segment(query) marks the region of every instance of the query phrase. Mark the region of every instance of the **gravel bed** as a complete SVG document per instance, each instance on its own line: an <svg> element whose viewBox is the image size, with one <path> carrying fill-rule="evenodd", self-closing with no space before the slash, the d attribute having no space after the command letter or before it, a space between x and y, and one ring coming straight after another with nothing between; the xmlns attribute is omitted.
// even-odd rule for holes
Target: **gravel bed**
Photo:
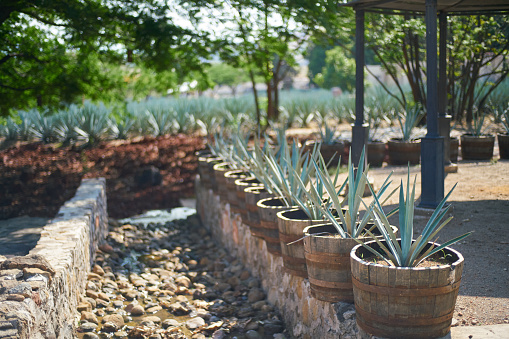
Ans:
<svg viewBox="0 0 509 339"><path fill-rule="evenodd" d="M257 278L251 276L249 271L237 260L231 257L200 225L197 217L193 215L184 220L177 220L160 224L124 224L114 220L110 220L110 231L106 243L100 246L93 269L88 278L86 292L82 297L78 309L81 315L78 331L78 338L217 338L253 339L260 338L290 338L276 309L269 304Z"/></svg>

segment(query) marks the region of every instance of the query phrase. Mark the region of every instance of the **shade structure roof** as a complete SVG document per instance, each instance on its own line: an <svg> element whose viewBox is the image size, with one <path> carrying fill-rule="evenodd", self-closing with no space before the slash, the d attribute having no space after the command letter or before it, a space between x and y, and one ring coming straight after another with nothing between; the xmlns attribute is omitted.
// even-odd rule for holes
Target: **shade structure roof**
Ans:
<svg viewBox="0 0 509 339"><path fill-rule="evenodd" d="M505 13L509 12L509 0L437 0L437 10L440 12L444 12L452 14L467 13L471 14L494 13ZM350 6L357 9L374 10L404 11L417 12L425 12L425 0L354 0L343 4L345 6Z"/></svg>

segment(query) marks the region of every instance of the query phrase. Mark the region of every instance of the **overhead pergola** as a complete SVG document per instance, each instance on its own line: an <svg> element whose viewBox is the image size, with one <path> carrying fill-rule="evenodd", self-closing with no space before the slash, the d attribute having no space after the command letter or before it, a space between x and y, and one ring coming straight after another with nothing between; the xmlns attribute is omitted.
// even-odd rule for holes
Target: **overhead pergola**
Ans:
<svg viewBox="0 0 509 339"><path fill-rule="evenodd" d="M427 208L435 208L444 197L444 165L449 162L450 126L450 118L447 114L446 71L446 47L447 15L486 15L509 14L509 0L355 0L341 5L353 7L356 17L355 55L356 61L356 81L355 122L352 128L352 160L357 164L368 137L368 128L364 121L364 68L365 64L364 49L365 28L364 23L365 12L375 12L391 15L400 15L405 14L425 16L426 30L426 57L427 79L426 83L427 133L421 141L421 196L420 207ZM439 55L437 53L437 24L438 20L440 25Z"/></svg>

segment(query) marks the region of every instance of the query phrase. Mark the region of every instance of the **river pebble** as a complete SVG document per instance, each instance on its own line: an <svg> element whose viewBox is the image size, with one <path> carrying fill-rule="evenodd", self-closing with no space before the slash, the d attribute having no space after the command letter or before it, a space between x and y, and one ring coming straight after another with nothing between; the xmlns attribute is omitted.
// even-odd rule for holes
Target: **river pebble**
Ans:
<svg viewBox="0 0 509 339"><path fill-rule="evenodd" d="M124 224L111 220L107 242L99 247L92 270L88 276L86 290L79 303L78 309L82 317L77 334L80 339L95 338L197 338L235 338L240 339L291 338L284 326L281 317L268 301L260 283L239 260L229 255L220 245L200 224L196 215L186 219L169 222L165 224L150 224L146 225Z"/></svg>

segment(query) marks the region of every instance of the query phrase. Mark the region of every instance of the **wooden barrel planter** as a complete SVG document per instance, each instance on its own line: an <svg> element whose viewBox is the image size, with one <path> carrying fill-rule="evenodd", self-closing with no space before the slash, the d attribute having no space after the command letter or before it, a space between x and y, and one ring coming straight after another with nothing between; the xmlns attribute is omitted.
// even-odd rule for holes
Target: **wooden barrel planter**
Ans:
<svg viewBox="0 0 509 339"><path fill-rule="evenodd" d="M367 161L370 165L372 167L381 167L385 158L387 151L387 147L386 143L379 141L371 141L367 143Z"/></svg>
<svg viewBox="0 0 509 339"><path fill-rule="evenodd" d="M325 220L310 220L306 214L301 209L296 208L285 211L277 212L277 220L279 232L279 239L280 241L284 267L287 272L295 276L306 278L308 277L305 258L303 238L304 236L304 229L309 226L314 225L323 224Z"/></svg>
<svg viewBox="0 0 509 339"><path fill-rule="evenodd" d="M256 231L259 227L260 219L259 213L259 209L257 203L261 200L273 197L273 195L267 191L261 186L256 186L252 187L244 188L245 200L245 204L247 212L247 218L242 221L249 226L252 235L258 237L262 238L262 235L256 233Z"/></svg>
<svg viewBox="0 0 509 339"><path fill-rule="evenodd" d="M224 162L224 160L220 157L211 157L206 160L206 162L209 174L211 188L217 195L218 189L217 183L215 177L215 172L213 167L217 164Z"/></svg>
<svg viewBox="0 0 509 339"><path fill-rule="evenodd" d="M286 206L283 200L279 197L270 197L258 201L257 206L259 218L259 223L250 227L253 235L264 239L269 253L280 256L282 255L280 241L278 223L278 218L277 216L278 212L285 211L291 208Z"/></svg>
<svg viewBox="0 0 509 339"><path fill-rule="evenodd" d="M392 139L387 142L388 148L389 160L389 164L394 165L406 165L409 163L412 165L416 165L420 163L420 149L421 147L420 140L408 141L403 141L400 139Z"/></svg>
<svg viewBox="0 0 509 339"><path fill-rule="evenodd" d="M212 183L213 177L210 172L208 164L211 160L215 159L216 160L220 160L220 158L210 154L203 153L198 156L198 171L200 178L201 183L204 187L208 189L212 189Z"/></svg>
<svg viewBox="0 0 509 339"><path fill-rule="evenodd" d="M491 135L476 136L467 134L461 135L461 152L463 160L490 160L493 156L494 148L495 136Z"/></svg>
<svg viewBox="0 0 509 339"><path fill-rule="evenodd" d="M229 171L224 174L226 184L227 192L227 201L230 205L230 209L232 213L240 213L239 206L237 198L237 189L235 183L236 180L239 179L253 178L252 173L242 169L238 169L240 170L235 170Z"/></svg>
<svg viewBox="0 0 509 339"><path fill-rule="evenodd" d="M443 253L437 253L438 258L445 255L450 259L450 264L430 267L390 267L378 263L368 262L360 258L369 258L371 253L359 244L351 250L352 281L353 285L357 324L366 332L375 336L393 338L441 338L449 333L462 274L464 259L460 253L446 246ZM373 249L380 246L374 242L367 242Z"/></svg>
<svg viewBox="0 0 509 339"><path fill-rule="evenodd" d="M330 302L349 302L354 302L351 276L350 255L351 249L359 243L351 238L342 238L331 223L321 225L311 226L304 229L304 246L307 269L312 295L319 300ZM375 235L379 234L378 228L374 228L372 231ZM357 239L363 241L368 241L372 239L371 237ZM393 232L397 232L397 228L393 226ZM368 224L368 228L375 225Z"/></svg>
<svg viewBox="0 0 509 339"><path fill-rule="evenodd" d="M228 195L228 191L226 183L225 173L229 171L233 170L230 164L226 162L221 162L213 165L216 188L214 192L220 196L220 201L227 202Z"/></svg>
<svg viewBox="0 0 509 339"><path fill-rule="evenodd" d="M456 137L451 137L450 140L450 161L453 163L457 163L458 159L459 149L459 139Z"/></svg>
<svg viewBox="0 0 509 339"><path fill-rule="evenodd" d="M509 134L498 134L497 136L498 140L500 159L509 159Z"/></svg>
<svg viewBox="0 0 509 339"><path fill-rule="evenodd" d="M247 221L248 217L248 211L246 207L246 198L245 189L251 187L264 187L256 178L250 177L248 178L238 179L235 181L236 199L236 204L238 207L238 211L241 215L243 222Z"/></svg>

